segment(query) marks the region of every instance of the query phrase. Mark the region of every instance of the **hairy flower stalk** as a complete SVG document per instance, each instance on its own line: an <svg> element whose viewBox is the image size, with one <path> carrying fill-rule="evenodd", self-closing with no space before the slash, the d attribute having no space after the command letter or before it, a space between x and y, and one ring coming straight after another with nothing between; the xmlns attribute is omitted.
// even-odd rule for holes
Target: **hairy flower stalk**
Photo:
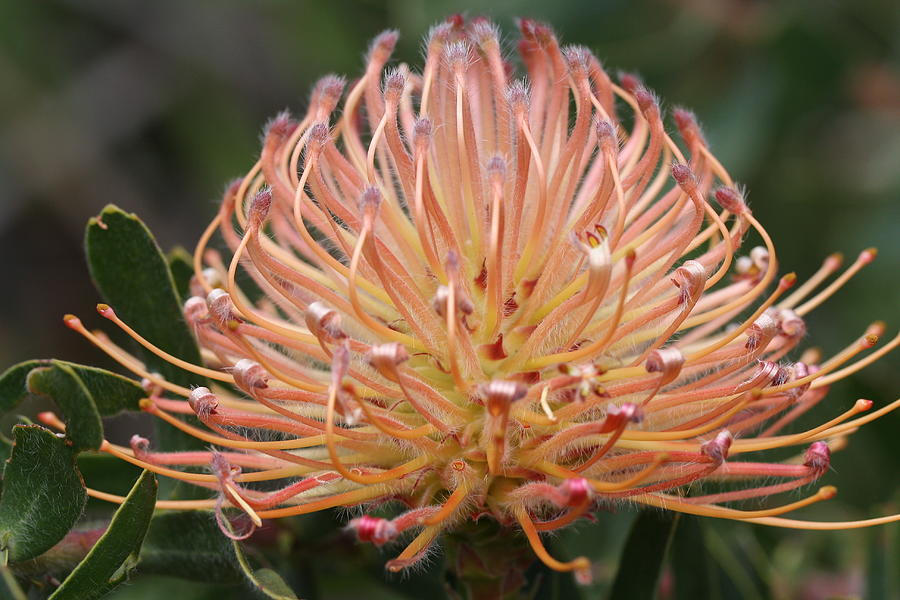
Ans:
<svg viewBox="0 0 900 600"><path fill-rule="evenodd" d="M876 322L840 352L826 358L811 350L791 359L807 331L803 320L876 256L867 249L840 276L841 256L831 255L811 278L797 287L794 274L779 276L775 247L736 185L710 151L691 112L674 110L680 145L669 136L658 100L633 74L611 79L594 56L581 46L561 47L549 26L523 19L519 51L528 79L514 79L494 26L487 21L453 18L430 31L421 75L404 64L386 69L398 33L385 31L371 45L364 74L345 91L344 79L328 75L315 86L305 117L278 116L268 125L259 161L228 189L194 256L196 273L183 313L202 347L205 365L191 365L154 347L103 304L98 312L156 354L214 384L187 390L148 371L140 361L68 315L66 322L147 382L143 409L215 448L198 452L159 453L137 436L129 449L106 442L103 450L150 470L210 489L211 500L161 501L160 508L214 508L227 535L244 538L264 520L339 507L358 507L348 526L361 540L381 546L403 538L406 547L387 566L396 572L419 562L442 533L484 516L522 531L536 554L548 567L590 578L586 558L562 562L546 552L540 534L566 526L602 505L624 503L775 526L816 529L852 528L897 520L898 516L843 523L800 522L779 515L835 495L828 485L800 499L747 510L730 503L782 494L813 483L828 470L830 453L860 426L898 407L900 400L877 410L865 399L811 430L784 433L797 418L821 402L829 386L897 347L900 336L869 353L886 327ZM765 463L765 451L796 447L795 459ZM392 520L374 515L387 502L404 507ZM208 246L217 233L231 251L227 258ZM730 482L725 491L704 492L700 482ZM203 427L191 426L177 415L196 415ZM740 253L745 236L762 244ZM209 465L208 474L182 468ZM92 489L92 496L121 500Z"/></svg>

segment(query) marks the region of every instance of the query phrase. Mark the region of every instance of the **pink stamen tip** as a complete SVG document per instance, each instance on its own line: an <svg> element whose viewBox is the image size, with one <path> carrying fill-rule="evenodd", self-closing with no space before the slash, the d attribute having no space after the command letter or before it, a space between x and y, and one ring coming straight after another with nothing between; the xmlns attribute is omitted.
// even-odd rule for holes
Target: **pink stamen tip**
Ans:
<svg viewBox="0 0 900 600"><path fill-rule="evenodd" d="M221 484L228 483L232 483L234 477L241 473L241 467L231 464L223 454L213 451L210 462L210 469L215 476L219 479Z"/></svg>
<svg viewBox="0 0 900 600"><path fill-rule="evenodd" d="M370 348L368 359L371 366L380 372L383 373L410 359L410 356L406 348L399 343L395 342L375 345Z"/></svg>
<svg viewBox="0 0 900 600"><path fill-rule="evenodd" d="M414 127L414 137L416 144L422 143L427 144L430 140L433 134L433 125L431 120L427 118L421 118L416 121Z"/></svg>
<svg viewBox="0 0 900 600"><path fill-rule="evenodd" d="M858 259L862 264L868 264L874 261L877 256L878 252L877 248L872 247L862 251Z"/></svg>
<svg viewBox="0 0 900 600"><path fill-rule="evenodd" d="M514 113L525 109L529 106L530 92L528 85L523 80L516 80L507 86L506 95L507 100L513 110Z"/></svg>
<svg viewBox="0 0 900 600"><path fill-rule="evenodd" d="M547 47L555 41L555 36L551 27L545 24L535 22L533 28L534 39L543 47Z"/></svg>
<svg viewBox="0 0 900 600"><path fill-rule="evenodd" d="M139 435L135 434L130 438L129 444L136 457L137 456L145 455L148 452L150 443L149 440Z"/></svg>
<svg viewBox="0 0 900 600"><path fill-rule="evenodd" d="M610 139L611 140L616 140L616 134L614 126L608 121L603 119L597 121L596 126L596 130L598 137L602 140Z"/></svg>
<svg viewBox="0 0 900 600"><path fill-rule="evenodd" d="M728 430L723 430L712 440L701 445L701 453L709 457L718 463L722 463L727 459L729 450L733 441L733 436Z"/></svg>
<svg viewBox="0 0 900 600"><path fill-rule="evenodd" d="M587 586L592 584L594 580L592 571L590 567L586 568L574 570L574 575L576 582L580 585Z"/></svg>
<svg viewBox="0 0 900 600"><path fill-rule="evenodd" d="M236 317L231 299L230 294L221 288L215 288L207 296L206 302L209 313L218 325L225 328L230 321L236 320Z"/></svg>
<svg viewBox="0 0 900 600"><path fill-rule="evenodd" d="M64 324L71 329L80 329L82 326L81 320L76 316L72 314L67 314L63 316Z"/></svg>
<svg viewBox="0 0 900 600"><path fill-rule="evenodd" d="M782 333L789 337L803 336L806 332L806 325L804 320L793 311L789 309L781 309L778 313L779 325Z"/></svg>
<svg viewBox="0 0 900 600"><path fill-rule="evenodd" d="M632 267L637 257L637 251L633 248L626 248L625 258L626 264L630 269Z"/></svg>
<svg viewBox="0 0 900 600"><path fill-rule="evenodd" d="M640 87L634 91L634 96L639 108L646 119L651 120L659 117L659 110L657 101L653 94L644 87Z"/></svg>
<svg viewBox="0 0 900 600"><path fill-rule="evenodd" d="M269 378L269 374L263 366L253 360L247 359L240 359L234 366L232 370L236 385L243 390L252 393L257 389L263 389L268 387L267 382Z"/></svg>
<svg viewBox="0 0 900 600"><path fill-rule="evenodd" d="M690 191L696 188L697 183L693 172L686 164L674 162L671 167L671 172L673 177L681 188L686 191Z"/></svg>
<svg viewBox="0 0 900 600"><path fill-rule="evenodd" d="M494 177L504 178L506 173L506 162L501 156L494 156L487 162L486 168L489 174Z"/></svg>
<svg viewBox="0 0 900 600"><path fill-rule="evenodd" d="M579 506L589 499L593 491L586 478L572 478L564 481L560 486L560 490L567 498L566 506L573 507Z"/></svg>
<svg viewBox="0 0 900 600"><path fill-rule="evenodd" d="M250 218L252 223L256 226L261 225L265 220L271 207L273 195L269 187L260 190L253 199L250 209Z"/></svg>
<svg viewBox="0 0 900 600"><path fill-rule="evenodd" d="M346 84L343 77L335 75L328 75L319 80L316 85L313 94L315 99L320 101L324 100L337 102L342 95Z"/></svg>
<svg viewBox="0 0 900 600"><path fill-rule="evenodd" d="M398 533L396 526L390 521L386 519L364 515L356 519L351 520L347 526L355 532L359 541L366 542L370 542L378 546L380 546L394 539Z"/></svg>
<svg viewBox="0 0 900 600"><path fill-rule="evenodd" d="M524 397L527 393L528 389L526 385L517 381L495 380L481 386L479 390L489 413L493 416L499 416L507 412L511 404Z"/></svg>
<svg viewBox="0 0 900 600"><path fill-rule="evenodd" d="M190 406L198 416L202 420L215 413L218 406L218 401L215 395L206 387L197 387L189 393L188 402Z"/></svg>
<svg viewBox="0 0 900 600"><path fill-rule="evenodd" d="M780 289L785 290L789 289L796 283L797 279L796 273L788 273L781 278L779 284Z"/></svg>
<svg viewBox="0 0 900 600"><path fill-rule="evenodd" d="M481 45L485 46L489 44L495 44L498 40L497 30L489 20L485 18L480 17L472 21L471 30L472 37Z"/></svg>
<svg viewBox="0 0 900 600"><path fill-rule="evenodd" d="M737 190L733 188L724 186L717 189L714 194L717 202L725 209L734 214L742 214L748 209L742 194Z"/></svg>
<svg viewBox="0 0 900 600"><path fill-rule="evenodd" d="M630 93L634 94L637 89L643 85L641 78L636 74L625 72L620 72L618 76L621 86Z"/></svg>
<svg viewBox="0 0 900 600"><path fill-rule="evenodd" d="M386 60L394 49L399 38L399 32L396 30L387 30L376 36L372 43L371 52L372 59Z"/></svg>
<svg viewBox="0 0 900 600"><path fill-rule="evenodd" d="M377 213L382 201L382 197L381 193L377 187L372 186L365 189L360 198L359 203L360 209L364 214L373 216Z"/></svg>
<svg viewBox="0 0 900 600"><path fill-rule="evenodd" d="M810 445L805 454L805 458L804 465L808 467L818 474L829 469L831 453L830 449L826 443L821 441L817 441Z"/></svg>
<svg viewBox="0 0 900 600"><path fill-rule="evenodd" d="M564 55L566 62L571 74L575 77L583 77L587 75L590 65L590 54L584 47L578 46L569 46L564 51Z"/></svg>
<svg viewBox="0 0 900 600"><path fill-rule="evenodd" d="M99 314L105 318L109 319L113 319L116 315L114 310L107 304L103 303L99 303L96 305L96 309Z"/></svg>
<svg viewBox="0 0 900 600"><path fill-rule="evenodd" d="M342 317L338 312L328 307L321 302L317 301L310 304L305 315L305 321L308 328L316 337L325 339L329 341L335 341L344 339L347 337L341 326L342 324Z"/></svg>
<svg viewBox="0 0 900 600"><path fill-rule="evenodd" d="M206 301L202 298L197 296L193 296L186 301L183 308L183 312L186 322L191 323L196 323L208 316L208 309Z"/></svg>
<svg viewBox="0 0 900 600"><path fill-rule="evenodd" d="M290 113L286 111L280 113L269 122L266 127L266 136L270 135L279 138L284 138L290 135L297 128L297 122L292 119Z"/></svg>
<svg viewBox="0 0 900 600"><path fill-rule="evenodd" d="M41 411L36 416L37 420L43 424L51 427L59 421L55 413L51 411Z"/></svg>
<svg viewBox="0 0 900 600"><path fill-rule="evenodd" d="M837 495L837 488L834 486L826 486L821 488L818 494L821 498L825 500L829 500L833 498Z"/></svg>
<svg viewBox="0 0 900 600"><path fill-rule="evenodd" d="M385 76L384 83L384 87L383 92L386 98L393 102L398 102L404 90L406 84L406 80L402 73L398 71L392 71Z"/></svg>
<svg viewBox="0 0 900 600"><path fill-rule="evenodd" d="M690 110L678 107L673 112L673 117L679 130L685 130L696 127L698 126L695 115Z"/></svg>
<svg viewBox="0 0 900 600"><path fill-rule="evenodd" d="M446 18L445 22L450 25L454 28L459 28L463 27L465 23L465 19L463 15L459 13L456 13Z"/></svg>
<svg viewBox="0 0 900 600"><path fill-rule="evenodd" d="M831 271L834 271L840 268L844 260L843 253L837 252L828 256L825 261L826 268Z"/></svg>
<svg viewBox="0 0 900 600"><path fill-rule="evenodd" d="M681 370L685 361L683 353L677 348L672 347L655 350L649 354L645 362L645 370L650 373L659 372L663 374L663 384L667 383L673 380L677 377Z"/></svg>
<svg viewBox="0 0 900 600"><path fill-rule="evenodd" d="M598 431L600 433L608 433L624 427L628 423L639 423L643 418L643 412L637 404L627 402L617 406L611 403L608 407L605 419Z"/></svg>

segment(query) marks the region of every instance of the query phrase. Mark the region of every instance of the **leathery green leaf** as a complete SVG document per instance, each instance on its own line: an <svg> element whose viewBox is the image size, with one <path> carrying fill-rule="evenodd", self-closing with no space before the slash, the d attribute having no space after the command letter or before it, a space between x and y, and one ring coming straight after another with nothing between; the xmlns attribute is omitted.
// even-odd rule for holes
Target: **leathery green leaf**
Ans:
<svg viewBox="0 0 900 600"><path fill-rule="evenodd" d="M232 540L234 553L245 576L259 596L275 600L297 600L297 596L276 572L266 568L254 570L244 554L238 541Z"/></svg>
<svg viewBox="0 0 900 600"><path fill-rule="evenodd" d="M125 501L116 512L107 530L83 560L51 596L51 600L91 600L100 597L124 580L137 561L137 557L152 517L157 495L157 483L154 475L148 471L144 471L132 488Z"/></svg>
<svg viewBox="0 0 900 600"><path fill-rule="evenodd" d="M0 375L0 414L12 411L22 400L28 393L26 385L26 380L29 373L36 368L49 365L50 360L29 360L17 364L10 367Z"/></svg>
<svg viewBox="0 0 900 600"><path fill-rule="evenodd" d="M108 205L99 216L90 220L87 226L85 242L90 272L99 291L121 319L152 343L169 353L191 363L200 364L200 352L183 318L180 299L168 263L148 229L135 215L126 213L116 206ZM205 379L176 367L143 348L137 349L150 369L158 372L171 382L186 386L206 384Z"/></svg>
<svg viewBox="0 0 900 600"><path fill-rule="evenodd" d="M692 515L682 515L672 542L671 564L673 572L676 597L681 598L715 598L713 591L712 561L705 544L704 535L704 524L700 518Z"/></svg>
<svg viewBox="0 0 900 600"><path fill-rule="evenodd" d="M108 205L98 217L89 220L86 231L85 242L89 268L97 288L119 317L150 342L168 353L193 364L201 364L200 351L182 315L181 302L168 262L148 229L135 215L126 213L114 205ZM135 343L135 350L150 370L160 373L168 381L187 387L208 385L207 379L177 367ZM163 447L173 450L203 447L201 443L163 423L158 423L159 439Z"/></svg>
<svg viewBox="0 0 900 600"><path fill-rule="evenodd" d="M54 362L51 366L32 369L27 378L27 387L30 392L51 397L61 409L67 424L67 436L76 451L87 449L99 449L103 439L103 426L92 396L73 369L62 363Z"/></svg>
<svg viewBox="0 0 900 600"><path fill-rule="evenodd" d="M243 580L232 546L219 530L210 511L176 511L159 513L152 520L141 550L138 568L141 573L166 575L199 581L222 583L237 583Z"/></svg>
<svg viewBox="0 0 900 600"><path fill-rule="evenodd" d="M35 557L49 549L64 537L81 515L87 496L83 481L75 463L75 454L64 440L43 427L34 425L20 426L14 428L14 445L5 469L3 492L0 498L0 550L7 549L10 562L18 562Z"/></svg>
<svg viewBox="0 0 900 600"><path fill-rule="evenodd" d="M190 295L190 282L191 278L194 274L193 257L189 252L182 247L178 246L170 251L167 258L169 268L172 275L176 290L182 302L186 300Z"/></svg>
<svg viewBox="0 0 900 600"><path fill-rule="evenodd" d="M0 413L10 412L30 393L26 383L30 372L35 369L59 365L64 365L72 369L79 378L92 397L100 416L112 416L123 411L139 411L139 400L147 395L137 381L103 369L64 361L40 359L22 362L7 369L0 377Z"/></svg>
<svg viewBox="0 0 900 600"><path fill-rule="evenodd" d="M678 523L678 516L652 509L645 509L640 513L633 526L620 557L620 563L609 598L613 600L652 600L655 596L660 576L672 537Z"/></svg>

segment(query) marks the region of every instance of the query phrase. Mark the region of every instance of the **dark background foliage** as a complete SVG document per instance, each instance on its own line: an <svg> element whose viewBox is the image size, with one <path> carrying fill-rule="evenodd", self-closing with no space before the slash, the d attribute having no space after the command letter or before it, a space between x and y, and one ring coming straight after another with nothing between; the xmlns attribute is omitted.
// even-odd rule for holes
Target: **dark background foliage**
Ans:
<svg viewBox="0 0 900 600"><path fill-rule="evenodd" d="M748 184L753 211L773 234L784 268L806 277L830 252L843 251L850 260L865 246L879 246L880 257L841 293L809 317L809 343L834 353L874 319L886 319L890 336L898 325L900 243L900 6L892 0L767 2L746 0L494 1L489 8L475 1L367 0L225 2L58 0L31 2L11 0L0 4L0 361L0 368L28 357L54 357L107 364L60 323L64 311L90 316L97 298L87 274L81 245L84 221L110 201L141 215L164 247L193 244L211 215L224 181L245 171L258 151L258 133L266 119L285 107L302 112L312 81L327 72L358 74L369 39L385 27L400 28L402 36L396 58L417 65L422 37L431 23L453 12L491 15L502 25L511 49L517 15L551 21L564 41L587 45L610 67L639 72L668 108L681 104L695 109L718 156L736 178ZM834 593L859 594L877 556L899 571L897 526L876 532L808 533L722 525L706 536L711 549L732 551L732 564L719 567L736 582L728 588L744 597L823 597L822 585ZM839 499L805 513L822 518L863 517L898 509L898 443L896 414L863 429L835 459L827 481L841 487ZM864 396L881 405L897 397L896 353L834 388L816 414L822 421ZM612 555L621 546L622 517L600 519L605 528L561 536L557 544L574 548L608 546ZM138 597L140 585L121 596Z"/></svg>

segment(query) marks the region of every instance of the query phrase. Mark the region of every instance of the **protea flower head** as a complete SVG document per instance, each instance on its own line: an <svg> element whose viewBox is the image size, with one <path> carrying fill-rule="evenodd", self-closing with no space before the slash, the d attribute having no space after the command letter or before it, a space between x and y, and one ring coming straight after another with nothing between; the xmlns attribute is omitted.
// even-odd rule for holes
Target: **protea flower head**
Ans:
<svg viewBox="0 0 900 600"><path fill-rule="evenodd" d="M224 532L242 538L264 520L347 506L358 511L348 526L360 539L378 545L406 541L388 568L399 571L421 560L443 532L482 517L523 532L539 558L554 569L589 576L588 560L558 561L547 554L539 533L567 526L599 506L624 502L768 525L820 529L860 526L896 520L897 516L847 523L815 523L781 518L783 513L833 496L834 488L825 486L800 500L753 511L733 507L734 501L778 495L813 483L828 470L830 455L853 430L897 407L897 402L866 414L873 402L861 399L813 429L784 433L796 419L822 401L831 383L855 372L897 346L898 338L856 360L875 344L885 325L876 322L834 357L796 350L807 333L803 319L876 256L869 248L828 285L824 283L841 269L841 256L833 255L799 287L793 274L779 276L776 248L731 177L711 152L691 112L673 110L679 141L670 137L659 101L635 75L621 74L615 83L587 48L561 45L549 26L523 19L518 47L525 74L520 80L502 52L496 27L486 20L453 18L434 27L427 38L424 70L387 65L398 34L389 30L372 41L363 75L348 85L342 77L326 76L316 85L303 118L280 114L267 127L259 161L227 189L217 215L197 245L193 294L183 311L203 350L205 365L189 364L156 348L102 304L98 311L158 355L216 384L189 390L167 381L69 316L67 322L146 381L145 410L216 448L202 452L162 453L137 436L129 449L105 443L104 450L146 468L209 488L211 499L165 505L215 508ZM767 451L795 447L795 458L765 463ZM698 482L732 482L730 491L702 492ZM225 257L207 245L218 234L231 251ZM210 473L179 471L179 467L209 465ZM188 425L178 415L196 415L203 427Z"/></svg>

